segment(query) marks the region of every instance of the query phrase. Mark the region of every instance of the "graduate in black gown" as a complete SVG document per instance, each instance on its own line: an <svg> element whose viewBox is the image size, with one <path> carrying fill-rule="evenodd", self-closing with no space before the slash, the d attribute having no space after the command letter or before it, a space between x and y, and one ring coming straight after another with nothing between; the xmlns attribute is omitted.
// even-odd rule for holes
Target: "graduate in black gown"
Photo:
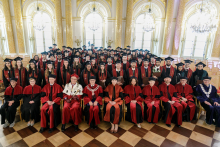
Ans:
<svg viewBox="0 0 220 147"><path fill-rule="evenodd" d="M26 85L26 81L27 71L25 67L23 67L23 63L22 62L23 58L19 57L17 57L13 60L16 61L15 67L14 70L14 74L15 78L16 78L18 79L17 84L23 87L23 89Z"/></svg>
<svg viewBox="0 0 220 147"><path fill-rule="evenodd" d="M181 63L176 64L177 68L176 73L174 79L175 77L175 82L177 82L173 85L179 84L177 83L180 83L180 79L181 77L185 77L186 76L184 71L183 70L183 65L184 65L181 61Z"/></svg>
<svg viewBox="0 0 220 147"><path fill-rule="evenodd" d="M40 70L37 68L36 61L32 59L29 61L29 67L28 74L26 79L27 83L28 86L29 84L29 77L33 77L32 76L36 78L36 84L40 86L41 86L42 78Z"/></svg>
<svg viewBox="0 0 220 147"><path fill-rule="evenodd" d="M37 85L36 84L36 78L34 77L30 77L29 80L30 85L25 87L23 93L23 104L21 108L22 113L22 117L27 123L28 121L28 126L33 126L36 121L37 123L40 119L40 105L41 91L41 87Z"/></svg>
<svg viewBox="0 0 220 147"><path fill-rule="evenodd" d="M6 89L10 84L10 78L13 77L14 77L14 70L11 63L12 60L7 58L4 60L5 64L4 69L2 71L3 78L3 82Z"/></svg>
<svg viewBox="0 0 220 147"><path fill-rule="evenodd" d="M88 61L86 63L85 69L81 72L80 79L81 83L83 87L87 86L89 83L90 77L95 76L96 76L95 73L91 67L91 63L92 62Z"/></svg>
<svg viewBox="0 0 220 147"><path fill-rule="evenodd" d="M104 90L108 85L110 82L111 75L110 74L105 68L105 63L101 62L103 63L100 63L100 68L97 74L98 76L98 81L99 85L101 85Z"/></svg>
<svg viewBox="0 0 220 147"><path fill-rule="evenodd" d="M170 76L172 80L171 83L173 85L177 84L176 83L176 79L175 78L176 74L176 70L171 64L174 59L170 57L166 57L168 58L165 58L166 64L167 65L163 66L164 69L162 73L162 78L164 79L166 77Z"/></svg>
<svg viewBox="0 0 220 147"><path fill-rule="evenodd" d="M3 128L9 127L8 126L12 128L15 124L15 117L17 109L17 108L20 104L20 101L22 97L22 92L23 88L21 86L17 85L17 78L12 77L11 79L10 77L10 86L7 87L4 94L5 100L4 104L1 106L0 110L1 120L1 124L5 124L3 126Z"/></svg>
<svg viewBox="0 0 220 147"><path fill-rule="evenodd" d="M196 63L196 67L197 67L195 72L193 72L191 79L191 85L194 89L198 84L201 84L205 76L206 78L208 75L207 71L202 69L206 66L204 63L200 62L197 64Z"/></svg>

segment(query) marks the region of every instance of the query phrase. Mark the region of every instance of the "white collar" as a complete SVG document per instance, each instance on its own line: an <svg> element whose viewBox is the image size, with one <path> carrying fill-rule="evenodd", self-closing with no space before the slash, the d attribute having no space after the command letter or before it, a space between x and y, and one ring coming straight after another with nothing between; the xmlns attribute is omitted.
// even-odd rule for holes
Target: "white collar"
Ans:
<svg viewBox="0 0 220 147"><path fill-rule="evenodd" d="M112 65L112 63L108 63L108 65Z"/></svg>
<svg viewBox="0 0 220 147"><path fill-rule="evenodd" d="M135 70L135 68L132 68L132 70Z"/></svg>
<svg viewBox="0 0 220 147"><path fill-rule="evenodd" d="M171 83L167 84L165 83L168 87L170 84Z"/></svg>
<svg viewBox="0 0 220 147"><path fill-rule="evenodd" d="M119 71L116 67L116 72L120 71L120 68Z"/></svg>
<svg viewBox="0 0 220 147"><path fill-rule="evenodd" d="M148 65L147 67L144 66L145 69L148 69Z"/></svg>
<svg viewBox="0 0 220 147"><path fill-rule="evenodd" d="M166 68L171 68L171 65L169 66L166 65Z"/></svg>
<svg viewBox="0 0 220 147"><path fill-rule="evenodd" d="M185 68L185 70L189 70L189 66L188 68Z"/></svg>

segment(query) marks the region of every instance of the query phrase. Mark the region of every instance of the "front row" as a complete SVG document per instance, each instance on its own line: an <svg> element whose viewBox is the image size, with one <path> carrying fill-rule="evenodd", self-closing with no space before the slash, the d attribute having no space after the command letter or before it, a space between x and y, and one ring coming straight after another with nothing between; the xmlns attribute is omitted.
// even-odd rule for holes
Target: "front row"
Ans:
<svg viewBox="0 0 220 147"><path fill-rule="evenodd" d="M10 81L11 86L7 87L5 91L5 103L0 107L1 121L4 128L8 127L13 127L15 124L15 115L21 99L23 98L23 104L21 107L22 117L28 124L28 126L32 126L41 119L41 133L48 128L50 133L60 124L61 120L60 102L62 97L64 100L62 115L62 125L61 130L64 131L66 123L73 122L75 126L75 131L78 131L78 126L82 120L82 113L84 113L85 119L92 129L97 129L97 125L100 124L100 117L101 113L104 113L104 121L111 122L111 132L116 134L123 115L123 99L128 110L125 117L126 120L137 124L137 127L141 128L141 123L145 120L151 123L157 123L162 117L168 127L170 127L173 121L179 128L182 124L182 121L187 121L189 122L196 118L197 114L196 109L196 105L193 96L193 88L187 84L187 77L181 77L180 83L174 86L170 84L172 78L167 76L159 87L155 86L155 79L151 77L149 80L149 84L142 89L137 84L137 79L131 76L129 85L125 86L124 91L117 83L117 77L111 77L111 84L106 87L104 91L96 82L96 77L91 76L88 85L83 89L82 87L77 81L79 77L74 73L71 77L71 82L65 85L64 91L61 86L55 83L56 75L49 75L49 83L41 90L40 86L35 85L36 81L34 77L29 78L30 85L25 87L23 91L21 86L17 85L17 78L11 78ZM220 100L215 87L210 84L211 77L205 77L202 84L195 87L196 95L202 106L206 111L206 123L210 125L214 123L218 127L220 127ZM84 103L81 108L81 101L82 97ZM41 113L39 109L42 102ZM102 107L103 112L100 111Z"/></svg>

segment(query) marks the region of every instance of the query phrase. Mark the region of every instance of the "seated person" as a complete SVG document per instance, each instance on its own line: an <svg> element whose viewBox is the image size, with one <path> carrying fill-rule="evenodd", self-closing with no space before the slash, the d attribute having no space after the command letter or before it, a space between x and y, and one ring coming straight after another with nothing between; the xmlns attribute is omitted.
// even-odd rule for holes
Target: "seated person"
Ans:
<svg viewBox="0 0 220 147"><path fill-rule="evenodd" d="M83 98L85 107L84 110L85 119L92 129L97 129L97 125L100 124L100 118L99 116L100 108L102 104L103 91L102 87L97 84L95 84L96 80L96 78L95 76L91 76L89 79L89 85L86 86L83 90Z"/></svg>
<svg viewBox="0 0 220 147"><path fill-rule="evenodd" d="M81 85L77 83L77 81L79 78L80 77L76 74L72 74L71 77L71 82L65 85L65 87L63 91L64 105L62 115L62 125L61 130L64 131L65 131L65 124L69 123L70 119L72 119L74 124L75 124L75 131L78 131L78 124L82 121L81 119L82 115L81 110L82 109L80 105L82 96L83 95L82 91L83 89Z"/></svg>
<svg viewBox="0 0 220 147"><path fill-rule="evenodd" d="M49 117L48 119L50 123L49 132L49 133L53 132L54 128L58 126L59 125L61 120L60 111L60 101L62 97L62 92L63 90L61 86L56 83L55 82L56 76L52 74L50 75L49 76L49 83L44 86L42 90L41 97L41 101L43 105L41 109L41 128L39 132L41 133L45 131L48 127L47 117Z"/></svg>
<svg viewBox="0 0 220 147"><path fill-rule="evenodd" d="M145 120L146 120L150 123L157 123L161 116L160 103L160 92L157 86L155 86L155 83L156 79L152 77L150 77L149 80L149 85L145 86L143 89L143 93L145 100L144 99L145 109Z"/></svg>
<svg viewBox="0 0 220 147"><path fill-rule="evenodd" d="M3 126L3 128L9 127L8 126L12 128L15 124L15 117L17 109L17 108L20 104L20 101L23 95L22 93L23 88L21 86L17 85L17 78L12 77L11 79L10 77L10 86L7 87L4 94L5 101L3 105L2 105L0 109L1 119L1 124L5 124Z"/></svg>
<svg viewBox="0 0 220 147"><path fill-rule="evenodd" d="M176 123L179 128L181 124L182 126L182 115L183 107L180 103L175 101L177 96L176 90L174 86L170 84L171 80L171 76L166 76L164 79L164 83L159 86L159 89L161 94L161 98L159 98L163 101L163 105L165 109L165 122L168 127L171 127L171 122L172 118L176 111L177 115Z"/></svg>
<svg viewBox="0 0 220 147"><path fill-rule="evenodd" d="M111 129L111 133L117 133L118 131L118 126L120 123L122 116L122 112L123 94L123 88L122 90L121 86L117 85L117 77L112 77L111 79L111 83L113 84L108 85L105 90L105 103L107 104L106 107L106 112L104 117L104 121L110 122L112 126Z"/></svg>
<svg viewBox="0 0 220 147"><path fill-rule="evenodd" d="M175 86L177 93L177 99L175 101L180 103L183 107L183 116L184 120L188 121L188 122L193 120L193 118L196 119L196 114L197 116L196 110L196 106L193 99L193 90L191 86L187 84L187 82L188 78L186 77L180 77L180 83L175 85Z"/></svg>
<svg viewBox="0 0 220 147"><path fill-rule="evenodd" d="M197 95L197 99L201 102L202 107L206 110L206 123L211 125L213 122L218 127L220 127L220 116L219 118L220 112L220 99L217 93L217 92L216 88L212 85L210 84L211 80L211 77L204 77L203 80L203 84L199 84L196 88Z"/></svg>
<svg viewBox="0 0 220 147"><path fill-rule="evenodd" d="M125 119L128 121L135 123L140 129L141 127L140 123L144 122L143 121L143 117L144 115L143 110L142 103L144 99L143 98L142 91L140 87L140 86L137 85L137 80L134 76L130 78L130 84L126 86L125 85L124 91L124 95L125 103L127 107L127 111Z"/></svg>
<svg viewBox="0 0 220 147"><path fill-rule="evenodd" d="M22 113L22 118L27 122L28 122L27 126L33 126L34 124L34 122L36 122L40 120L40 105L41 91L41 87L37 85L36 84L36 78L34 77L30 77L29 80L30 85L26 86L24 89L23 94L23 98Z"/></svg>

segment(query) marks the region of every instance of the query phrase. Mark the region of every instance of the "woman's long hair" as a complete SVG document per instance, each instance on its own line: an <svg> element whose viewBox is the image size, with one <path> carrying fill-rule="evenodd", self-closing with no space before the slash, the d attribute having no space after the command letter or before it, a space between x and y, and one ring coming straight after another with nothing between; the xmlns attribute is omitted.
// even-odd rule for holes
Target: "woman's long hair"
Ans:
<svg viewBox="0 0 220 147"><path fill-rule="evenodd" d="M31 74L32 73L32 69L29 63L29 69L28 73ZM35 74L38 74L38 71L36 63L35 66Z"/></svg>
<svg viewBox="0 0 220 147"><path fill-rule="evenodd" d="M130 77L129 84L132 85L131 83L133 79L135 79L136 83L135 86L138 86L138 83L137 78L131 78Z"/></svg>
<svg viewBox="0 0 220 147"><path fill-rule="evenodd" d="M49 75L49 68L47 66L47 69L45 71L45 76L48 77ZM54 69L52 65L51 74L55 74L54 71Z"/></svg>
<svg viewBox="0 0 220 147"><path fill-rule="evenodd" d="M69 64L68 62L67 71L67 72L71 73ZM63 69L62 69L64 73L65 71L65 65L63 63Z"/></svg>
<svg viewBox="0 0 220 147"><path fill-rule="evenodd" d="M15 64L15 69L18 69L17 62L17 60ZM21 69L23 69L23 62L21 60Z"/></svg>
<svg viewBox="0 0 220 147"><path fill-rule="evenodd" d="M6 67L6 63L4 66L4 70L9 70L7 66ZM12 70L12 65L10 61L10 70Z"/></svg>
<svg viewBox="0 0 220 147"><path fill-rule="evenodd" d="M73 68L76 68L76 62L74 60L73 64ZM81 68L81 64L82 63L78 62L78 68Z"/></svg>

